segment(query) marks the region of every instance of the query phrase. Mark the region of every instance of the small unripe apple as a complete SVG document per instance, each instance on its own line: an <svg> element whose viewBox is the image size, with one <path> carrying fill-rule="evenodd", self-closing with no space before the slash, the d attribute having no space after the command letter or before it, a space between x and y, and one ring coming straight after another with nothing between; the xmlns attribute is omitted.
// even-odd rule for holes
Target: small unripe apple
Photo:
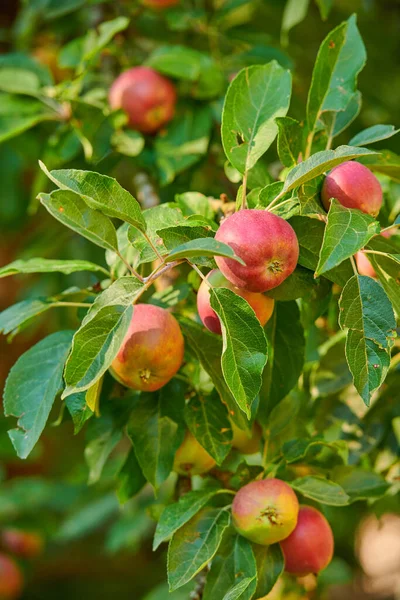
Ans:
<svg viewBox="0 0 400 600"><path fill-rule="evenodd" d="M321 193L322 202L326 210L329 210L330 202L331 198L336 198L343 206L352 209L358 209L373 216L377 216L381 207L383 199L382 190L379 182L373 173L365 166L357 162L351 161L347 161L337 166L330 171L323 182Z"/></svg>
<svg viewBox="0 0 400 600"><path fill-rule="evenodd" d="M190 476L203 474L211 470L216 465L215 461L201 445L191 433L187 430L184 440L178 449L175 455L173 470L178 474Z"/></svg>
<svg viewBox="0 0 400 600"><path fill-rule="evenodd" d="M273 312L274 306L274 300L262 294L247 291L236 287L229 281L224 276L219 269L214 269L208 273L206 281L202 281L197 296L197 306L199 315L205 327L214 333L221 334L221 325L219 317L212 308L210 302L210 288L207 282L208 281L212 286L217 288L224 287L229 289L246 300L253 309L262 326L264 326L270 318Z"/></svg>
<svg viewBox="0 0 400 600"><path fill-rule="evenodd" d="M118 353L111 366L110 371L119 382L132 389L144 391L155 391L164 386L175 374L182 365L184 353L184 340L179 326L175 318L165 309L149 304L136 304L134 308L132 319L129 328Z"/></svg>
<svg viewBox="0 0 400 600"><path fill-rule="evenodd" d="M238 257L244 261L245 266L232 259L215 256L216 262L223 275L236 287L253 292L264 292L280 285L295 269L299 254L299 247L296 235L290 224L279 216L265 210L252 209L238 211L225 219L216 233L215 239L232 247Z"/></svg>
<svg viewBox="0 0 400 600"><path fill-rule="evenodd" d="M20 597L23 585L23 577L20 569L14 560L6 554L0 553L0 600L14 600Z"/></svg>
<svg viewBox="0 0 400 600"><path fill-rule="evenodd" d="M251 541L261 545L269 545L285 539L295 528L297 521L299 506L297 498L291 487L286 483L278 479L266 479L249 483L240 489L234 499L232 507L233 524L239 533Z"/></svg>
<svg viewBox="0 0 400 600"><path fill-rule="evenodd" d="M35 532L25 531L12 528L5 528L1 533L1 542L5 549L19 557L26 558L33 558L41 554L44 544L43 536Z"/></svg>
<svg viewBox="0 0 400 600"><path fill-rule="evenodd" d="M180 0L141 0L142 4L145 6L156 9L161 9L173 6L179 4Z"/></svg>
<svg viewBox="0 0 400 600"><path fill-rule="evenodd" d="M260 425L258 423L254 423L250 433L241 429L231 420L232 433L233 431L232 447L238 450L242 454L248 455L253 454L259 452L260 448L260 444L262 432Z"/></svg>
<svg viewBox="0 0 400 600"><path fill-rule="evenodd" d="M311 573L316 574L323 569L326 568L333 558L334 544L333 534L329 524L324 515L314 508L309 506L301 506L299 511L297 525L293 532L285 539L281 542L281 546L285 559L285 570L300 577Z"/></svg>
<svg viewBox="0 0 400 600"><path fill-rule="evenodd" d="M172 119L175 111L176 93L174 85L166 78L151 68L140 66L129 69L118 76L112 85L109 92L109 102L112 109L123 109L129 118L129 126L141 132L151 134L156 132Z"/></svg>

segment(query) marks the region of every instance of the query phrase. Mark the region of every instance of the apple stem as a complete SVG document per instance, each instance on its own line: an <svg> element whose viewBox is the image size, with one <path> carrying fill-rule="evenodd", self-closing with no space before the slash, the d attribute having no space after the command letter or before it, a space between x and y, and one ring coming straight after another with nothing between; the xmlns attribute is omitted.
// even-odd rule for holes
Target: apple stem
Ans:
<svg viewBox="0 0 400 600"><path fill-rule="evenodd" d="M287 192L282 190L282 192L276 196L276 198L267 206L265 210L268 212L270 212L272 207L273 207L278 203L281 198L283 198L286 193Z"/></svg>
<svg viewBox="0 0 400 600"><path fill-rule="evenodd" d="M380 235L385 232L391 230L391 229L400 227L400 223L393 223L393 224L381 230L379 234L375 234L377 235Z"/></svg>

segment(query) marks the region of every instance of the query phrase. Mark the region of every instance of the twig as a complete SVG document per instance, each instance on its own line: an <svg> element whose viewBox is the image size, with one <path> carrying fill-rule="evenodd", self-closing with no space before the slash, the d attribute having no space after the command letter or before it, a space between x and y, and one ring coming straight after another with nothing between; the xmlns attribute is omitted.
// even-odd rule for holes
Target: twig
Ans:
<svg viewBox="0 0 400 600"><path fill-rule="evenodd" d="M356 264L353 256L350 256L350 261L355 275L358 276L358 272Z"/></svg>
<svg viewBox="0 0 400 600"><path fill-rule="evenodd" d="M287 192L282 190L282 191L268 206L265 210L267 211L271 211L271 208L276 205L279 200L284 197L284 196Z"/></svg>
<svg viewBox="0 0 400 600"><path fill-rule="evenodd" d="M128 269L132 275L138 279L143 282L145 280L141 276L128 262L118 250L115 250L115 251L118 256Z"/></svg>

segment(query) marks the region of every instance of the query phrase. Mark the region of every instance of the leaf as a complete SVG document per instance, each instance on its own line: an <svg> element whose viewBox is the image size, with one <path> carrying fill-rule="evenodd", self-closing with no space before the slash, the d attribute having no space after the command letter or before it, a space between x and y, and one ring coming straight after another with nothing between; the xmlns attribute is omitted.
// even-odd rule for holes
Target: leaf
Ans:
<svg viewBox="0 0 400 600"><path fill-rule="evenodd" d="M66 517L60 528L56 533L55 540L66 542L74 539L78 539L93 531L97 530L113 517L115 518L118 515L120 508L113 492L95 499L74 511Z"/></svg>
<svg viewBox="0 0 400 600"><path fill-rule="evenodd" d="M298 197L300 205L300 214L303 216L308 216L323 215L325 218L326 212L322 206L320 198L320 194L323 181L323 176L319 176L311 180L299 187L298 192Z"/></svg>
<svg viewBox="0 0 400 600"><path fill-rule="evenodd" d="M248 598L252 597L247 594L250 586L256 584L256 576L252 577L247 577L243 579L232 588L224 595L223 600L236 600L241 599L245 597L245 591L246 593L246 597Z"/></svg>
<svg viewBox="0 0 400 600"><path fill-rule="evenodd" d="M263 383L260 394L261 407L260 416L264 425L271 411L295 386L302 372L305 358L305 337L300 318L300 311L295 301L277 303L274 314L271 320L271 327L267 332L270 359L263 374Z"/></svg>
<svg viewBox="0 0 400 600"><path fill-rule="evenodd" d="M83 61L88 61L93 59L103 48L107 46L112 39L117 33L126 29L129 24L129 18L121 16L112 20L100 23L98 27L98 32L91 30L88 33L85 42L84 54L82 58Z"/></svg>
<svg viewBox="0 0 400 600"><path fill-rule="evenodd" d="M248 423L246 418L238 406L223 376L221 364L222 342L220 338L212 334L196 323L186 318L181 317L179 320L185 339L193 353L197 358L210 377L222 401L226 403L231 419L242 429L247 429Z"/></svg>
<svg viewBox="0 0 400 600"><path fill-rule="evenodd" d="M214 232L211 228L197 225L188 221L184 224L171 227L166 227L157 231L158 234L163 241L165 246L170 253L176 248L198 239L200 238L211 239L211 243L215 248ZM204 256L193 257L191 262L203 266L213 266L214 262L209 259ZM207 242L204 242L205 247L207 247Z"/></svg>
<svg viewBox="0 0 400 600"><path fill-rule="evenodd" d="M346 109L355 96L356 92L357 76L364 66L366 61L366 54L364 45L357 28L355 14L349 20L343 23L330 32L321 45L314 68L307 103L307 119L309 132L315 131L319 120L322 116L328 123L332 134L335 135L335 121L340 112ZM354 111L350 111L350 117L348 123L354 118ZM345 125L341 123L341 130Z"/></svg>
<svg viewBox="0 0 400 600"><path fill-rule="evenodd" d="M293 463L302 459L306 456L310 449L319 451L327 448L338 454L342 459L344 463L347 463L349 450L347 444L344 440L339 440L336 442L326 442L323 438L319 439L312 438L308 439L293 439L284 443L282 449L282 453L287 463Z"/></svg>
<svg viewBox="0 0 400 600"><path fill-rule="evenodd" d="M117 492L117 496L120 503L123 504L139 493L146 483L146 480L141 469L135 453L133 449L131 449L125 462L117 476L118 485Z"/></svg>
<svg viewBox="0 0 400 600"><path fill-rule="evenodd" d="M74 170L53 170L49 172L43 163L40 161L40 167L53 183L63 190L69 190L80 195L88 206L93 209L100 211L106 215L113 218L117 218L129 223L141 231L145 231L146 226L139 203L132 197L130 193L120 186L116 180L108 176L90 171Z"/></svg>
<svg viewBox="0 0 400 600"><path fill-rule="evenodd" d="M346 259L353 255L367 244L370 239L380 231L380 225L374 218L356 209L349 209L343 206L334 198L330 205L327 224L325 230L318 263L314 276L319 276L339 265Z"/></svg>
<svg viewBox="0 0 400 600"><path fill-rule="evenodd" d="M74 335L71 353L67 361L64 374L67 387L63 394L63 398L75 392L86 390L102 376L111 364L121 346L123 340L130 324L133 312L132 305L137 295L141 292L142 284L132 277L122 277L114 283L100 295L96 299L82 322L81 326Z"/></svg>
<svg viewBox="0 0 400 600"><path fill-rule="evenodd" d="M9 67L0 67L0 90L6 92L18 94L23 94L37 96L41 87L39 78L37 74L31 71L22 69L17 69Z"/></svg>
<svg viewBox="0 0 400 600"><path fill-rule="evenodd" d="M322 19L326 21L329 16L330 12L333 6L333 0L316 0L316 2L319 8L321 16Z"/></svg>
<svg viewBox="0 0 400 600"><path fill-rule="evenodd" d="M386 175L398 182L400 182L400 156L388 150L381 150L380 153L372 156L363 157L357 161L360 162L373 171Z"/></svg>
<svg viewBox="0 0 400 600"><path fill-rule="evenodd" d="M363 146L381 141L389 138L397 134L400 130L395 128L393 125L374 125L360 132L350 140L349 145L354 146Z"/></svg>
<svg viewBox="0 0 400 600"><path fill-rule="evenodd" d="M138 462L146 479L157 490L170 474L173 464L175 453L182 441L182 435L178 435L178 426L170 417L163 414L160 394L143 393L133 398L132 409L132 415L128 423L127 432L133 444Z"/></svg>
<svg viewBox="0 0 400 600"><path fill-rule="evenodd" d="M216 461L218 465L221 465L231 449L232 436L232 432L226 408L221 402L217 394L205 398L197 395L192 397L185 407L185 420L190 431L201 445Z"/></svg>
<svg viewBox="0 0 400 600"><path fill-rule="evenodd" d="M383 383L390 364L390 355L391 339L396 326L393 309L387 296L381 285L371 278L363 276L353 276L344 287L339 302L340 313L339 318L339 324L342 329L348 328L346 344L346 358L354 380L355 387L368 407L372 393Z"/></svg>
<svg viewBox="0 0 400 600"><path fill-rule="evenodd" d="M45 426L55 398L62 388L62 375L65 361L71 346L72 331L61 331L52 334L39 342L22 355L11 369L6 382L4 394L4 411L6 416L14 416L18 418L18 429L9 430L10 438L19 457L27 458L38 440Z"/></svg>
<svg viewBox="0 0 400 600"><path fill-rule="evenodd" d="M255 596L257 599L265 596L269 594L284 570L284 559L280 544L273 544L273 545L265 547L256 544L253 548L257 566L258 581Z"/></svg>
<svg viewBox="0 0 400 600"><path fill-rule="evenodd" d="M369 149L346 146L340 146L334 150L325 150L314 154L309 158L296 166L290 170L284 183L282 194L286 193L324 173L340 163L362 156L372 153Z"/></svg>
<svg viewBox="0 0 400 600"><path fill-rule="evenodd" d="M93 413L94 412L98 417L100 414L99 407L100 397L103 381L104 376L100 377L92 386L87 389L85 396L85 400L87 405Z"/></svg>
<svg viewBox="0 0 400 600"><path fill-rule="evenodd" d="M204 509L176 532L169 545L168 554L168 579L170 591L177 589L192 579L197 573L201 571L217 552L223 533L230 523L230 513L225 509Z"/></svg>
<svg viewBox="0 0 400 600"><path fill-rule="evenodd" d="M202 490L190 491L181 497L178 502L168 505L162 513L156 529L153 544L153 552L157 549L161 543L165 541L202 509L216 493L216 489L208 490Z"/></svg>
<svg viewBox="0 0 400 600"><path fill-rule="evenodd" d="M41 202L52 216L68 227L102 248L113 251L117 249L117 238L114 226L111 220L100 212L92 209L83 201L79 195L69 191L57 190L49 194L39 193L39 198Z"/></svg>
<svg viewBox="0 0 400 600"><path fill-rule="evenodd" d="M234 565L233 576L234 584L231 590L230 589L224 597L224 600L232 600L236 599L247 600L251 600L255 592L257 584L257 568L252 546L247 540L237 535L233 551Z"/></svg>
<svg viewBox="0 0 400 600"><path fill-rule="evenodd" d="M270 146L278 133L278 128L275 119L286 115L289 106L291 91L291 77L289 71L284 70L275 60L265 65L248 67L239 72L230 85L226 94L222 117L222 141L225 153L228 159L242 174L251 169Z"/></svg>
<svg viewBox="0 0 400 600"><path fill-rule="evenodd" d="M238 405L249 419L251 415L251 406L260 389L262 381L261 376L268 357L267 343L263 329L254 312L245 300L226 288L213 288L210 295L211 306L220 318L222 331L223 345L221 364L225 380Z"/></svg>
<svg viewBox="0 0 400 600"><path fill-rule="evenodd" d="M124 131L120 130L115 132L112 137L112 143L118 153L131 157L135 157L139 155L142 151L144 147L145 143L144 137L140 133L136 131Z"/></svg>
<svg viewBox="0 0 400 600"><path fill-rule="evenodd" d="M25 300L11 306L0 313L0 333L7 335L11 333L12 337L16 335L24 325L28 323L33 318L45 312L54 306L56 304L53 300L45 298L38 298L36 299Z"/></svg>
<svg viewBox="0 0 400 600"><path fill-rule="evenodd" d="M315 280L311 271L300 266L297 266L294 272L278 286L268 291L268 296L276 300L287 302L301 298L310 296L316 284Z"/></svg>
<svg viewBox="0 0 400 600"><path fill-rule="evenodd" d="M49 120L55 120L59 119L59 115L54 111L44 106L44 104L31 98L27 98L22 96L15 96L4 93L0 93L0 143L16 136L42 122Z"/></svg>
<svg viewBox="0 0 400 600"><path fill-rule="evenodd" d="M49 272L60 272L66 274L82 271L102 272L109 277L109 272L104 268L89 261L83 260L62 260L38 258L33 258L26 260L17 260L1 268L0 269L0 278L12 275Z"/></svg>
<svg viewBox="0 0 400 600"><path fill-rule="evenodd" d="M290 482L291 487L306 497L321 503L333 506L343 506L348 505L350 501L349 497L341 486L334 482L317 476L307 476Z"/></svg>
<svg viewBox="0 0 400 600"><path fill-rule="evenodd" d="M89 469L88 485L92 485L96 483L100 480L103 469L110 455L122 438L122 431L108 426L105 431L101 431L99 435L90 440L85 449L84 456Z"/></svg>
<svg viewBox="0 0 400 600"><path fill-rule="evenodd" d="M71 416L74 426L74 433L75 435L80 432L83 426L88 419L92 417L94 413L92 411L88 406L86 402L86 394L83 392L79 392L81 393L73 394L65 399L65 404Z"/></svg>
<svg viewBox="0 0 400 600"><path fill-rule="evenodd" d="M384 495L390 486L380 474L376 473L359 468L347 467L337 467L334 472L334 479L342 486L346 493L350 496L351 502L379 497Z"/></svg>
<svg viewBox="0 0 400 600"><path fill-rule="evenodd" d="M281 33L281 43L284 47L288 45L288 32L294 27L300 23L304 20L307 14L309 6L309 0L287 0L285 5L282 22Z"/></svg>
<svg viewBox="0 0 400 600"><path fill-rule="evenodd" d="M287 167L292 167L296 165L302 150L302 140L303 132L302 127L298 121L289 117L276 117L276 123L278 127L278 152L279 158L283 165Z"/></svg>
<svg viewBox="0 0 400 600"><path fill-rule="evenodd" d="M385 256L374 254L368 254L368 258L374 268L378 278L381 284L389 298L397 315L400 316L400 268L398 262L393 255L388 254ZM372 247L371 243L368 247Z"/></svg>
<svg viewBox="0 0 400 600"><path fill-rule="evenodd" d="M169 254L168 260L179 260L184 258L201 257L208 257L221 256L230 258L238 262L243 265L245 264L243 260L236 255L232 248L226 244L219 242L213 238L200 238L198 239L194 239L173 249Z"/></svg>

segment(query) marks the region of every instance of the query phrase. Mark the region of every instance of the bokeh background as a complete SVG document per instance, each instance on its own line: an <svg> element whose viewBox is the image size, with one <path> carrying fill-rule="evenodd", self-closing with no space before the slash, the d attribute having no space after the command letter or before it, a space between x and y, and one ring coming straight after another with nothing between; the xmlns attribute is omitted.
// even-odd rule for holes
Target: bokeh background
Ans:
<svg viewBox="0 0 400 600"><path fill-rule="evenodd" d="M323 22L317 3L311 0L306 17L289 32L288 41L281 33L285 0L182 0L180 9L157 13L144 9L134 0L2 0L0 4L0 67L33 64L48 86L72 86L80 40L102 23L126 15L131 24L112 38L83 73L83 89L103 103L109 85L121 70L143 62L162 43L182 44L214 54L224 74L223 92L232 74L245 65L266 62L274 58L293 71L294 91L290 115L302 119L314 61L321 41L331 29L356 12L359 29L366 45L368 61L358 80L363 96L363 109L350 129L349 136L375 123L400 124L400 0L333 0L329 17ZM165 583L165 548L151 552L151 535L161 498L154 500L150 489L120 509L114 490L114 476L120 465L118 453L109 460L100 480L87 487L88 468L83 455L95 427L101 429L104 416L90 429L74 436L71 422L57 406L41 442L27 461L17 460L6 432L15 421L0 417L0 527L14 526L39 531L45 540L45 551L35 559L21 561L26 583L23 598L28 600L108 598L159 600L169 597ZM115 176L129 190L145 203L172 200L176 192L193 190L217 197L222 193L233 195L233 187L223 174L217 116L208 151L193 164L169 178L153 169L151 151L145 153L141 164L110 149L104 121L96 123L81 110L75 123L45 121L0 143L0 267L16 259L37 256L52 258L83 258L103 262L103 252L61 226L36 204L35 196L49 185L37 165L40 158L51 168L70 167L92 169ZM285 591L283 597L294 600L298 598L400 598L400 510L398 498L383 499L374 510L383 520L368 515L368 506L357 503L347 508L329 509L337 541L338 557L324 575L326 586L317 596L310 585L301 595L298 587ZM97 282L91 274L12 277L0 280L0 310L26 298L51 295L76 284L91 286ZM0 389L12 364L23 352L52 330L76 326L75 312L53 310L38 319L12 340L0 335ZM400 154L399 137L384 142L384 147ZM82 136L92 142L97 156L88 156ZM185 589L170 596L172 600L188 599L190 590ZM215 98L209 103L216 116L220 110L221 101ZM8 122L0 107L0 134ZM393 192L400 199L400 185L393 184ZM220 16L225 4L225 20Z"/></svg>

